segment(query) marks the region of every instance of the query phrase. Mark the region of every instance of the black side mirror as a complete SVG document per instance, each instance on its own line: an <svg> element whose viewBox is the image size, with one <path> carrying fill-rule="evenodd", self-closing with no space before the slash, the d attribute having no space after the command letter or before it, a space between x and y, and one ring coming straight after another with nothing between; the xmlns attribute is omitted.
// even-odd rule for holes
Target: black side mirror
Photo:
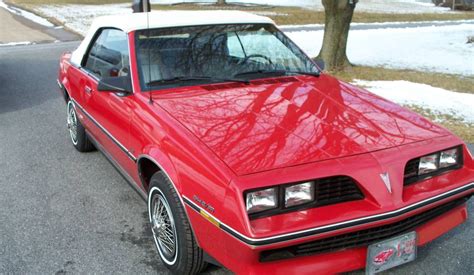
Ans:
<svg viewBox="0 0 474 275"><path fill-rule="evenodd" d="M119 76L117 77L105 77L100 80L98 84L98 91L103 92L113 92L117 93L128 94L132 93L132 88L131 77L129 76Z"/></svg>
<svg viewBox="0 0 474 275"><path fill-rule="evenodd" d="M325 63L323 59L319 59L319 58L315 60L316 65L321 69L322 72L325 68Z"/></svg>

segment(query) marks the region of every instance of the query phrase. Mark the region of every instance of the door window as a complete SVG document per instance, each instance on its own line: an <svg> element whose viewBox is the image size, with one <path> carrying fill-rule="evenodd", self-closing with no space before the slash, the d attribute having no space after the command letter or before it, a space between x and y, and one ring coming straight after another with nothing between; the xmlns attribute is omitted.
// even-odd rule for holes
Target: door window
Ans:
<svg viewBox="0 0 474 275"><path fill-rule="evenodd" d="M103 29L90 50L87 57L84 68L100 79L103 77L108 77L127 76L130 71L128 41L127 35L122 31L115 29Z"/></svg>

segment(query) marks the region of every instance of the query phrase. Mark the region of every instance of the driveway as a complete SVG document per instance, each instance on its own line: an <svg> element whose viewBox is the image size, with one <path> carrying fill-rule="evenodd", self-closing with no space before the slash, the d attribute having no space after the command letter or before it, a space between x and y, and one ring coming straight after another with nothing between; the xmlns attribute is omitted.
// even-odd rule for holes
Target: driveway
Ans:
<svg viewBox="0 0 474 275"><path fill-rule="evenodd" d="M55 26L49 23L49 27L30 20L29 20L24 17L19 15L23 11L15 7L8 6L0 0L0 45L11 44L34 44L58 41L71 41L78 40L80 36L65 30L60 26ZM30 16L35 17L34 14L29 13ZM40 17L37 18L44 21Z"/></svg>
<svg viewBox="0 0 474 275"><path fill-rule="evenodd" d="M12 43L25 42L41 42L54 41L55 39L51 36L44 33L36 29L27 26L21 23L19 17L7 11L6 9L0 8L0 44Z"/></svg>
<svg viewBox="0 0 474 275"><path fill-rule="evenodd" d="M56 78L59 54L78 45L74 42L0 48L0 132L0 274L125 273L135 274L166 273L165 269L159 262L146 221L146 205L102 155L98 152L83 154L77 152L70 143L66 126L65 104L57 91ZM439 239L420 249L418 261L388 272L392 274L471 274L474 269L474 218ZM208 273L217 274L228 273L223 269L213 267ZM468 205L471 216L474 212L473 199Z"/></svg>

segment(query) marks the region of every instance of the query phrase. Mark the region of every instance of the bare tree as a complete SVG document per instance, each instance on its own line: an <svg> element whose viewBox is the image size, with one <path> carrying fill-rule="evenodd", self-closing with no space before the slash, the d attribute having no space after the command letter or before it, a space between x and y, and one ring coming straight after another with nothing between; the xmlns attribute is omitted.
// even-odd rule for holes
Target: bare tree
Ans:
<svg viewBox="0 0 474 275"><path fill-rule="evenodd" d="M351 65L346 54L346 49L349 30L356 4L359 0L321 0L325 10L325 27L323 43L321 50L318 57L324 60L327 70L341 70Z"/></svg>

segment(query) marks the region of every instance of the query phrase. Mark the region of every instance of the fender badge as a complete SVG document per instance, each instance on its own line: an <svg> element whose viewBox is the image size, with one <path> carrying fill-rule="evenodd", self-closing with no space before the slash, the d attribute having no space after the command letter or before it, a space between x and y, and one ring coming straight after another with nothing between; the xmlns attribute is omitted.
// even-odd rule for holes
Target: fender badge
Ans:
<svg viewBox="0 0 474 275"><path fill-rule="evenodd" d="M380 176L384 183L389 193L392 193L390 180L388 172L384 172L386 173L380 174Z"/></svg>
<svg viewBox="0 0 474 275"><path fill-rule="evenodd" d="M214 213L215 211L214 207L201 199L196 195L195 196L194 194L193 199L197 202L202 206L204 210L211 212L209 213Z"/></svg>

